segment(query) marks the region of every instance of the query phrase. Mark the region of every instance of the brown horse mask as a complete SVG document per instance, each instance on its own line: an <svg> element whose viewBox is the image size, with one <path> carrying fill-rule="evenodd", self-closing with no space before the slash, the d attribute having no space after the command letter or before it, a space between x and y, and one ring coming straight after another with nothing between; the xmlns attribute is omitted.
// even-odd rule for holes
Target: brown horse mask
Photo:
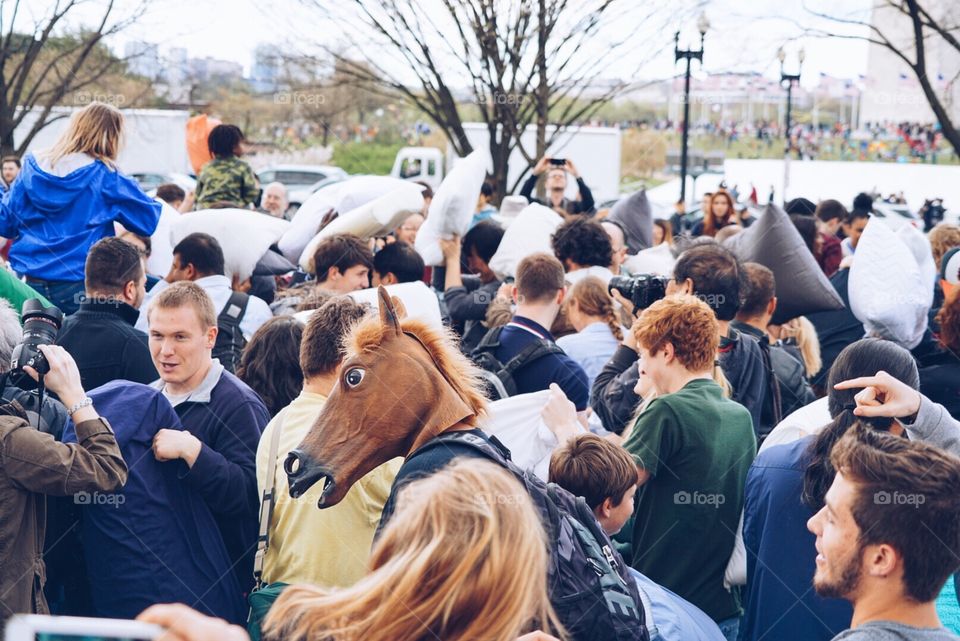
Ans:
<svg viewBox="0 0 960 641"><path fill-rule="evenodd" d="M378 466L396 457L405 457L435 436L451 428L464 429L475 426L478 412L483 411L483 400L478 392L456 388L443 372L441 364L445 357L426 345L437 340L438 333L413 320L401 322L386 289L379 287L380 324L372 319L360 322L348 339L353 345L339 369L337 382L310 431L299 446L288 455L284 465L292 497L299 497L320 479L327 481L317 506L324 509L341 501L353 484Z"/></svg>

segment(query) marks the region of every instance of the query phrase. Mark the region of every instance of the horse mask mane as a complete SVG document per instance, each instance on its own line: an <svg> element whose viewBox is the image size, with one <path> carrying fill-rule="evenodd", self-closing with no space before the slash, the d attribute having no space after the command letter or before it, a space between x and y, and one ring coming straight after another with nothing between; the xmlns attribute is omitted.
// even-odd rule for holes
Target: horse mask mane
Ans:
<svg viewBox="0 0 960 641"><path fill-rule="evenodd" d="M376 467L396 457L406 457L432 438L447 430L473 428L486 405L475 366L459 352L449 334L412 319L400 320L393 303L384 288L379 287L379 318L368 318L357 324L345 339L346 355L338 371L338 379L323 408L304 440L288 457L284 465L292 497L299 497L320 479L327 481L317 506L322 508L337 504L354 483Z"/></svg>

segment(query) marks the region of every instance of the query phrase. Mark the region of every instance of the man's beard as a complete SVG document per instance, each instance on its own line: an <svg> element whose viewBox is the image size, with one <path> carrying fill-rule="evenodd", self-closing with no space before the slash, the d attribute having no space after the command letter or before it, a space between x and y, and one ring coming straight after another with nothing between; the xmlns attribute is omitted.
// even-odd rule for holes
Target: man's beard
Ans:
<svg viewBox="0 0 960 641"><path fill-rule="evenodd" d="M841 570L839 579L833 582L818 581L816 575L814 579L814 589L819 596L826 598L846 598L856 590L862 574L862 547L850 557Z"/></svg>

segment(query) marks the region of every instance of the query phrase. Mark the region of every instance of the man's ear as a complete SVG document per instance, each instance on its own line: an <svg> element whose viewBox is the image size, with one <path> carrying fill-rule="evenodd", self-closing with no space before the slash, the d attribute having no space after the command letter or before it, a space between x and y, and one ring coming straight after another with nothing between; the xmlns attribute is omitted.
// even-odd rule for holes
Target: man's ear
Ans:
<svg viewBox="0 0 960 641"><path fill-rule="evenodd" d="M127 281L124 287L122 294L125 302L137 301L136 300L138 286L135 281Z"/></svg>
<svg viewBox="0 0 960 641"><path fill-rule="evenodd" d="M661 350L664 354L664 359L666 364L669 364L673 362L675 358L675 350L673 344L669 342L663 344Z"/></svg>
<svg viewBox="0 0 960 641"><path fill-rule="evenodd" d="M215 345L218 332L219 331L217 326L213 326L207 329L206 336L206 349L212 349Z"/></svg>
<svg viewBox="0 0 960 641"><path fill-rule="evenodd" d="M611 498L607 496L602 502L595 511L598 518L609 518L614 506Z"/></svg>
<svg viewBox="0 0 960 641"><path fill-rule="evenodd" d="M326 276L323 280L323 282L334 282L339 279L342 275L338 267L332 265L328 270Z"/></svg>
<svg viewBox="0 0 960 641"><path fill-rule="evenodd" d="M512 301L516 304L520 304L518 288L514 284L511 288L511 297Z"/></svg>
<svg viewBox="0 0 960 641"><path fill-rule="evenodd" d="M188 281L194 281L198 279L198 273L196 267L192 263L188 263L184 269L183 267L183 271Z"/></svg>
<svg viewBox="0 0 960 641"><path fill-rule="evenodd" d="M557 295L556 302L558 305L562 305L567 293L567 287L562 287L559 291Z"/></svg>
<svg viewBox="0 0 960 641"><path fill-rule="evenodd" d="M692 295L695 291L693 282L691 278L686 278L683 282L679 284L682 293Z"/></svg>
<svg viewBox="0 0 960 641"><path fill-rule="evenodd" d="M381 279L380 284L385 285L389 285L398 284L399 280L396 275L391 272L389 272Z"/></svg>
<svg viewBox="0 0 960 641"><path fill-rule="evenodd" d="M774 295L768 303L766 310L766 314L772 317L777 307L778 299Z"/></svg>
<svg viewBox="0 0 960 641"><path fill-rule="evenodd" d="M902 557L898 551L888 544L868 545L863 551L863 556L860 561L866 564L868 574L872 576L888 577L898 570L898 566L902 568Z"/></svg>

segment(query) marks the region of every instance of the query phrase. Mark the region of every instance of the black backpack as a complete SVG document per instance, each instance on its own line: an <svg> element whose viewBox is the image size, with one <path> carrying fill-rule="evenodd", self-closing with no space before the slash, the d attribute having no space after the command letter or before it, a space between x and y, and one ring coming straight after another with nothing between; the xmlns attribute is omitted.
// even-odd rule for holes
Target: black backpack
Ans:
<svg viewBox="0 0 960 641"><path fill-rule="evenodd" d="M634 580L628 575L626 565L585 501L553 483L547 484L533 474L520 469L510 459L510 452L494 436L488 441L468 431L444 432L429 441L410 456L408 460L432 449L454 443L471 447L484 457L506 468L524 485L539 513L546 532L550 557L547 577L550 600L559 618L574 641L650 641L640 596Z"/></svg>
<svg viewBox="0 0 960 641"><path fill-rule="evenodd" d="M245 313L250 296L241 292L232 292L230 298L218 316L217 320L218 332L212 354L230 373L235 373L240 363L241 356L247 342L240 328L240 324Z"/></svg>
<svg viewBox="0 0 960 641"><path fill-rule="evenodd" d="M540 339L529 345L505 364L500 362L493 354L501 346L499 338L504 327L498 327L489 331L471 353L471 359L482 370L481 375L484 379L487 395L491 400L500 400L517 394L517 387L514 375L518 369L550 354L564 354L563 350L552 342Z"/></svg>

